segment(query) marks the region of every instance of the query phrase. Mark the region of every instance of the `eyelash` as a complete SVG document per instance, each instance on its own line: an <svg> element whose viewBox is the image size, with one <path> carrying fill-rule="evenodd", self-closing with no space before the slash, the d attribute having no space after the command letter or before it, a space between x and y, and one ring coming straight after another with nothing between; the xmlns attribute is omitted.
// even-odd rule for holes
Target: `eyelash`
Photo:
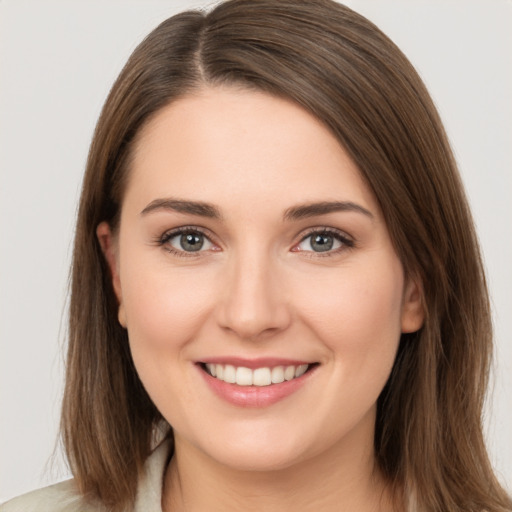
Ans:
<svg viewBox="0 0 512 512"><path fill-rule="evenodd" d="M326 227L316 228L310 230L302 237L298 243L293 246L296 247L309 238L318 235L327 235L334 238L336 240L341 243L341 247L323 252L298 250L295 252L301 252L304 256L314 258L320 258L336 256L341 252L355 248L355 241L345 233L337 229Z"/></svg>
<svg viewBox="0 0 512 512"><path fill-rule="evenodd" d="M339 248L322 252L316 251L297 250L293 252L300 252L307 257L317 258L320 257L331 257L341 252L355 247L355 243L353 239L348 236L343 232L333 228L326 227L310 229L306 234L303 235L298 243L294 244L293 248L297 247L307 239L316 235L327 235L332 237L343 245ZM178 250L171 246L168 242L177 236L185 234L200 234L206 238L211 244L216 245L207 234L205 230L196 226L184 226L166 232L156 239L157 245L162 246L165 250L174 255L180 257L196 257L205 252L200 250L196 252Z"/></svg>
<svg viewBox="0 0 512 512"><path fill-rule="evenodd" d="M182 257L197 257L201 253L206 251L199 251L195 252L178 250L171 246L168 242L177 236L185 234L200 234L206 238L211 244L216 245L211 241L211 237L203 229L196 226L183 226L163 233L156 241L158 245L162 246L167 251L175 256Z"/></svg>

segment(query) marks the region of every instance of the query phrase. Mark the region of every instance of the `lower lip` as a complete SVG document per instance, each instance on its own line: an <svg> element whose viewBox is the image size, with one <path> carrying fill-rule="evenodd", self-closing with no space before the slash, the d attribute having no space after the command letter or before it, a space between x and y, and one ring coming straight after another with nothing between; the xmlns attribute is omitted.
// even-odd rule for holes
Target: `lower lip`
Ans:
<svg viewBox="0 0 512 512"><path fill-rule="evenodd" d="M235 384L227 383L219 379L213 377L198 364L198 368L206 383L215 394L224 400L236 406L243 407L263 408L276 403L288 397L300 389L307 381L316 368L316 366L310 369L300 377L277 384L273 384L266 386L240 386Z"/></svg>

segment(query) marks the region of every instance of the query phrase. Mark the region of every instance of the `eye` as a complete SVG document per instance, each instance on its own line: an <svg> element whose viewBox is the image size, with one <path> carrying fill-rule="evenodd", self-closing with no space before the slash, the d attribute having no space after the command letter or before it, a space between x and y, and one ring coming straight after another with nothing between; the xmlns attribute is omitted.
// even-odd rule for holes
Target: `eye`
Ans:
<svg viewBox="0 0 512 512"><path fill-rule="evenodd" d="M215 247L206 235L197 229L186 228L184 229L174 230L163 235L160 243L168 248L171 252L178 253L194 253L211 250Z"/></svg>
<svg viewBox="0 0 512 512"><path fill-rule="evenodd" d="M298 244L291 250L298 251L303 251L321 253L337 252L337 251L346 247L353 247L354 243L352 240L338 232L334 232L329 230L322 230L313 232L304 237L299 244Z"/></svg>

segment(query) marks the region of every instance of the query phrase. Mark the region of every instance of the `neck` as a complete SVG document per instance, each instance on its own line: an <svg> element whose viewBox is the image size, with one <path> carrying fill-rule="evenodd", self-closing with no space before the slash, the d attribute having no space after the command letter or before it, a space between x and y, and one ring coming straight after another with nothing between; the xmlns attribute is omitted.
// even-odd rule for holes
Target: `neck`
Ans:
<svg viewBox="0 0 512 512"><path fill-rule="evenodd" d="M176 434L175 439L176 450L166 472L162 503L164 512L198 512L206 510L213 512L227 512L243 510L249 512L264 510L270 512L297 510L304 512L330 511L389 512L402 509L393 507L388 485L375 466L372 437L369 443L361 443L354 439L347 439L327 452L293 464L286 468L268 471L245 471L220 464Z"/></svg>

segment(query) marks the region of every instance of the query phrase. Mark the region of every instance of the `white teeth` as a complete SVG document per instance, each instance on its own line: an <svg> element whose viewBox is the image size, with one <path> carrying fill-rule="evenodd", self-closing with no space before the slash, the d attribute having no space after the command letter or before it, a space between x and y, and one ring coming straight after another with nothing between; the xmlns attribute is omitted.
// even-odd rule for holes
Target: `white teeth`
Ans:
<svg viewBox="0 0 512 512"><path fill-rule="evenodd" d="M253 385L258 386L267 386L271 384L271 373L270 368L259 368L253 371Z"/></svg>
<svg viewBox="0 0 512 512"><path fill-rule="evenodd" d="M303 364L298 366L295 371L295 378L302 376L306 371L308 367L308 365L307 364Z"/></svg>
<svg viewBox="0 0 512 512"><path fill-rule="evenodd" d="M236 369L234 366L230 365L226 365L224 368L223 379L226 382L231 383L235 383L236 381Z"/></svg>
<svg viewBox="0 0 512 512"><path fill-rule="evenodd" d="M218 379L228 383L236 384L240 386L267 386L273 384L277 384L300 377L306 372L309 367L308 363L296 366L291 365L287 366L265 367L259 368L252 370L245 367L236 367L232 365L213 364L207 363L205 366L209 374Z"/></svg>
<svg viewBox="0 0 512 512"><path fill-rule="evenodd" d="M284 382L284 368L283 366L273 367L271 374L271 379L272 383L280 383Z"/></svg>
<svg viewBox="0 0 512 512"><path fill-rule="evenodd" d="M292 380L295 376L295 367L293 366L287 366L284 371L284 377L286 381Z"/></svg>
<svg viewBox="0 0 512 512"><path fill-rule="evenodd" d="M236 370L236 384L242 386L251 386L253 383L253 371L248 368L242 367L238 367Z"/></svg>

